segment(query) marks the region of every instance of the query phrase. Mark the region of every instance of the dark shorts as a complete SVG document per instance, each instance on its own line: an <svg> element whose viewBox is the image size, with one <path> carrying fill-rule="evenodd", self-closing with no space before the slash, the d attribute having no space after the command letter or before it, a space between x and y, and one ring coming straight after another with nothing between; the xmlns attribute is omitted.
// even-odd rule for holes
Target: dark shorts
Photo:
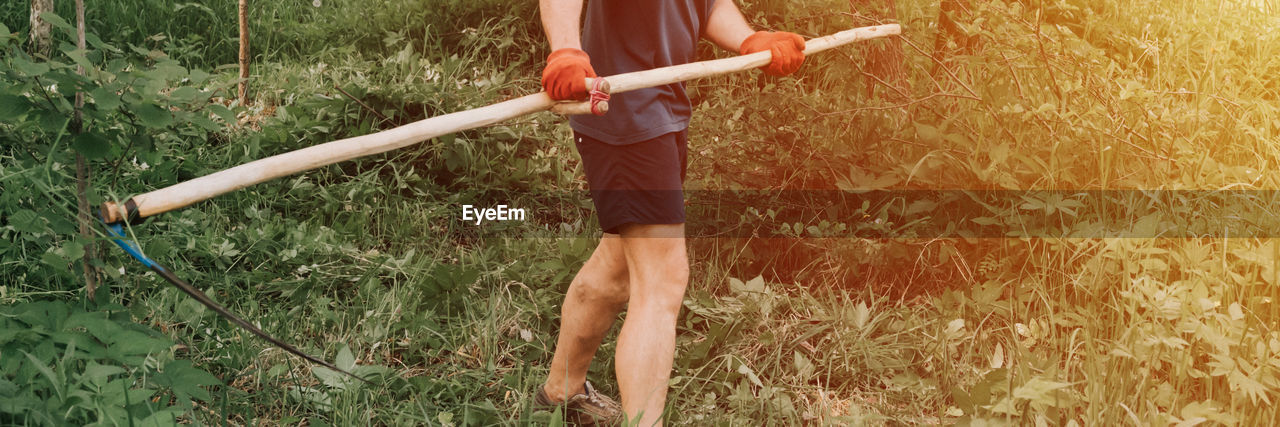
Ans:
<svg viewBox="0 0 1280 427"><path fill-rule="evenodd" d="M628 224L677 224L685 222L684 199L682 188L687 164L687 131L680 131L659 136L653 139L626 145L611 145L575 132L574 139L585 169L589 190L594 203L601 228L607 233L618 233L621 226Z"/></svg>

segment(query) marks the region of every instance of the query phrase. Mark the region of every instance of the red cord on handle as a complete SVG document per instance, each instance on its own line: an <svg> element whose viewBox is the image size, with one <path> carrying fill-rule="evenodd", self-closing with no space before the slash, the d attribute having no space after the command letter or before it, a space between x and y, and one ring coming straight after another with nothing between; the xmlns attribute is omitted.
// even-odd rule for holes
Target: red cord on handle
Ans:
<svg viewBox="0 0 1280 427"><path fill-rule="evenodd" d="M599 108L600 103L606 102L610 99L610 95L606 90L602 90L602 86L607 86L607 81L602 78L595 78L589 91L591 112L595 115L603 115L608 111Z"/></svg>

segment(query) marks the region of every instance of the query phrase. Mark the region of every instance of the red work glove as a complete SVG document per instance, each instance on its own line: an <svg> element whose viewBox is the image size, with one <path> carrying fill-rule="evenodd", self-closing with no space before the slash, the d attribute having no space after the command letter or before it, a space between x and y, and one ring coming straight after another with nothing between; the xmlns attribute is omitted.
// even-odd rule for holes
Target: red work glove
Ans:
<svg viewBox="0 0 1280 427"><path fill-rule="evenodd" d="M776 76L788 75L798 70L804 61L805 40L797 34L786 32L778 32L758 31L745 39L741 45L738 53L743 55L763 51L770 51L772 55L772 61L766 66L762 68L765 73Z"/></svg>
<svg viewBox="0 0 1280 427"><path fill-rule="evenodd" d="M588 91L585 80L589 77L598 77L591 66L588 54L580 49L570 48L563 48L552 52L548 57L546 66L543 71L541 80L544 90L555 100L579 100L587 97Z"/></svg>

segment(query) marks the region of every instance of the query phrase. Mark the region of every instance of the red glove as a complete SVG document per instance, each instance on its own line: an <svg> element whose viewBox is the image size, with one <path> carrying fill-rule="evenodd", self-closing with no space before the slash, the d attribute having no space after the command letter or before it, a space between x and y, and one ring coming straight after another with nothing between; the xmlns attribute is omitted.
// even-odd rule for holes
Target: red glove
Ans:
<svg viewBox="0 0 1280 427"><path fill-rule="evenodd" d="M553 52L548 56L547 64L542 73L542 86L553 100L580 100L586 98L588 94L588 89L586 85L586 77L597 77L592 67L587 53L579 49L571 48L563 48Z"/></svg>
<svg viewBox="0 0 1280 427"><path fill-rule="evenodd" d="M766 66L762 68L765 73L776 76L788 75L798 70L804 61L805 40L797 34L786 32L778 32L758 31L745 39L741 45L738 53L743 55L763 51L770 51L772 55L772 61Z"/></svg>

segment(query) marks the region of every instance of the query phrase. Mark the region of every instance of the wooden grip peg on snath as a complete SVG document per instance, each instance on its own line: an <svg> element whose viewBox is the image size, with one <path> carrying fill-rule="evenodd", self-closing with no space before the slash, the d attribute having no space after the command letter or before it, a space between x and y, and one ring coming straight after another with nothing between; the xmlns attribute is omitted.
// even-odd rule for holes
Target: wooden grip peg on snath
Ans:
<svg viewBox="0 0 1280 427"><path fill-rule="evenodd" d="M331 164L405 147L444 135L495 124L531 113L550 111L561 114L603 114L607 109L607 95L758 68L771 63L771 52L764 51L734 57L691 63L598 78L588 78L588 88L594 88L592 99L584 102L558 102L541 92L478 108L434 117L376 133L329 142L254 161L133 197L122 203L109 202L102 204L101 213L104 222L133 221L179 208L252 185ZM806 56L853 42L898 35L902 31L897 23L857 28L806 41Z"/></svg>

